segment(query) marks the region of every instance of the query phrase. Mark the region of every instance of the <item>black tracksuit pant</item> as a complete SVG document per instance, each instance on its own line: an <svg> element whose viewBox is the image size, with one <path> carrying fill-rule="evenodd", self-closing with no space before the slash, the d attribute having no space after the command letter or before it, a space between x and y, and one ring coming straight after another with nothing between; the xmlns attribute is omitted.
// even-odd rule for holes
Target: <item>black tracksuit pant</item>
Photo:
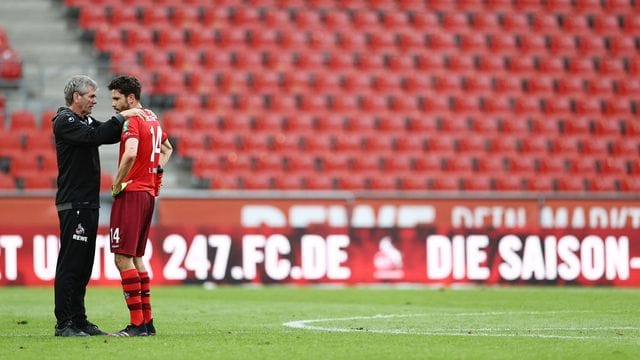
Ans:
<svg viewBox="0 0 640 360"><path fill-rule="evenodd" d="M98 224L99 208L81 208L59 211L58 215L60 224L60 250L58 255L54 287L55 293L55 308L54 312L57 320L57 324L63 324L70 320L77 324L81 324L87 319L84 302L86 288L90 278L94 262Z"/></svg>

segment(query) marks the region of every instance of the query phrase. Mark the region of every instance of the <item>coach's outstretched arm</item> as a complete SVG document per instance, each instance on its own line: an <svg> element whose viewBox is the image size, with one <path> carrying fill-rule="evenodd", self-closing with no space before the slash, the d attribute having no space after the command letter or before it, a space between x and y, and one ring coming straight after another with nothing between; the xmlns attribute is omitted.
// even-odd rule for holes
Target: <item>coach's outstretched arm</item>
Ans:
<svg viewBox="0 0 640 360"><path fill-rule="evenodd" d="M89 145L93 146L105 144L113 144L119 142L123 123L127 117L135 116L139 114L139 110L135 109L127 110L115 115L106 122L101 122L88 116L84 120L68 108L61 106L53 119L54 133L60 137L73 144L80 145Z"/></svg>

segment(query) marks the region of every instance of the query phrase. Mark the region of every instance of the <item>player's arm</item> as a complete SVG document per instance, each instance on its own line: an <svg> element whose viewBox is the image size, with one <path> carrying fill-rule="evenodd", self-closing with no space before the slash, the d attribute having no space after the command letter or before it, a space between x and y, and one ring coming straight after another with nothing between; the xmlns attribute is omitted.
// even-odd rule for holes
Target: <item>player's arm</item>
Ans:
<svg viewBox="0 0 640 360"><path fill-rule="evenodd" d="M167 163L173 151L173 148L171 144L167 138L161 145L160 153L159 162L160 167L164 167Z"/></svg>
<svg viewBox="0 0 640 360"><path fill-rule="evenodd" d="M132 167L135 161L137 155L139 142L138 138L128 138L125 142L123 154L119 164L118 170L116 176L112 185L112 197L117 195L129 184L123 182Z"/></svg>

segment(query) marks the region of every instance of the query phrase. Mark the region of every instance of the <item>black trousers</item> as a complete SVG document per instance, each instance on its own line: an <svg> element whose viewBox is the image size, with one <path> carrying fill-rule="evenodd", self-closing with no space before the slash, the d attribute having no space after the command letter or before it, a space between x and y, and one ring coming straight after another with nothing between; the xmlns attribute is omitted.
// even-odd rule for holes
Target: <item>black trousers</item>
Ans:
<svg viewBox="0 0 640 360"><path fill-rule="evenodd" d="M60 250L58 255L54 287L55 297L55 314L58 324L62 324L70 320L81 325L87 319L84 301L87 285L90 279L94 261L98 225L99 209L83 208L59 211L58 215L60 224Z"/></svg>

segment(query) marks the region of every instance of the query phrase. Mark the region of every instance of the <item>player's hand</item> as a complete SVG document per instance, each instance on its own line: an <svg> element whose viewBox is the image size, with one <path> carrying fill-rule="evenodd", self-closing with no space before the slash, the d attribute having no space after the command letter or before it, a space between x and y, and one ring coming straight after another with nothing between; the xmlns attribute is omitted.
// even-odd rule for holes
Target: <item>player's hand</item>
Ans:
<svg viewBox="0 0 640 360"><path fill-rule="evenodd" d="M129 180L129 181L118 184L113 184L111 190L112 197L115 197L123 191L131 182L131 180Z"/></svg>

